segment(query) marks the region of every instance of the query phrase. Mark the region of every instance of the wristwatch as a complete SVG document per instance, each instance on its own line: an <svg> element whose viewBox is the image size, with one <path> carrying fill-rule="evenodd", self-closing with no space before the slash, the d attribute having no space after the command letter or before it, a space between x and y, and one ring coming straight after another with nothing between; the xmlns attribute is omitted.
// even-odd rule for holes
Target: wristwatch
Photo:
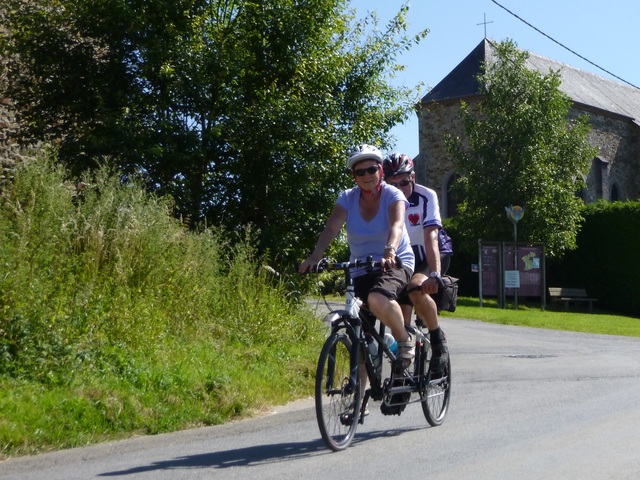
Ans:
<svg viewBox="0 0 640 480"><path fill-rule="evenodd" d="M436 271L429 273L429 278L439 278L442 276Z"/></svg>
<svg viewBox="0 0 640 480"><path fill-rule="evenodd" d="M396 249L394 245L392 244L386 244L384 248L386 250L393 250L395 251Z"/></svg>

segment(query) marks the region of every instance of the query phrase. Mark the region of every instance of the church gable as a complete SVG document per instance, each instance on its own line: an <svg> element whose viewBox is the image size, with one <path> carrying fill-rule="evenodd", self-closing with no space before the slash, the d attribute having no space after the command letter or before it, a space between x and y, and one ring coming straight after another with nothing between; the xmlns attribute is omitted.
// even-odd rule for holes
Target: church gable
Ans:
<svg viewBox="0 0 640 480"><path fill-rule="evenodd" d="M583 193L583 199L588 202L600 199L611 200L640 199L640 157L640 89L621 84L535 54L529 54L528 67L546 74L551 70L560 72L562 81L560 89L573 100L572 116L586 113L589 117L592 129L588 142L599 150L599 159L594 159L591 170L586 178L587 187ZM461 99L472 105L481 99L477 77L482 71L483 62L492 61L494 48L490 40L485 39L422 99L418 112L419 124L419 153L415 160L417 180L438 192L443 218L451 214L447 190L456 174L455 166L444 145L443 136L448 133L465 137L459 110Z"/></svg>
<svg viewBox="0 0 640 480"><path fill-rule="evenodd" d="M526 64L530 69L538 71L545 75L552 71L560 71L562 82L560 89L576 103L613 114L626 117L640 125L640 89L609 80L579 69L536 54L530 53ZM479 84L476 78L483 72L482 67L483 63L492 61L494 57L494 45L490 40L484 39L477 47L422 99L423 105L435 102L444 102L452 100L458 100L479 95Z"/></svg>

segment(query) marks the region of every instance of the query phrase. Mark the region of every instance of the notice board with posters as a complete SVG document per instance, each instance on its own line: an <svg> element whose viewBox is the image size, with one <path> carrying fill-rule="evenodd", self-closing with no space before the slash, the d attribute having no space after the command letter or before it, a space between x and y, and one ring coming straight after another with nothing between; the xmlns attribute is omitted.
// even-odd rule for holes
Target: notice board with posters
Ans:
<svg viewBox="0 0 640 480"><path fill-rule="evenodd" d="M502 245L498 242L488 242L480 244L480 252L479 257L480 289L481 295L492 296L498 296L502 288L501 283L501 277L500 273L502 269Z"/></svg>
<svg viewBox="0 0 640 480"><path fill-rule="evenodd" d="M506 297L515 296L516 288L507 288L505 281L506 272L512 275L515 270L519 273L519 287L517 291L517 296L539 298L544 310L546 297L544 244L540 243L526 244L518 244L514 256L514 242L479 242L480 303L482 305L482 296L496 297L500 306L504 306Z"/></svg>

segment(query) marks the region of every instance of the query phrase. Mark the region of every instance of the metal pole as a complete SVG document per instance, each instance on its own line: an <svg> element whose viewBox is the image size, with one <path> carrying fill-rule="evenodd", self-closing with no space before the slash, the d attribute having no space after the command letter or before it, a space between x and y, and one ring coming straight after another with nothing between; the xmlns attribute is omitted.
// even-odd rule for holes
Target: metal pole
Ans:
<svg viewBox="0 0 640 480"><path fill-rule="evenodd" d="M483 305L483 277L482 246L482 240L479 238L478 243L479 263L478 261L479 267L479 306L482 307Z"/></svg>
<svg viewBox="0 0 640 480"><path fill-rule="evenodd" d="M517 222L513 222L514 224L514 270L518 271L518 275L519 277L519 273L517 254ZM518 290L517 286L514 290L514 304L515 310L518 310Z"/></svg>

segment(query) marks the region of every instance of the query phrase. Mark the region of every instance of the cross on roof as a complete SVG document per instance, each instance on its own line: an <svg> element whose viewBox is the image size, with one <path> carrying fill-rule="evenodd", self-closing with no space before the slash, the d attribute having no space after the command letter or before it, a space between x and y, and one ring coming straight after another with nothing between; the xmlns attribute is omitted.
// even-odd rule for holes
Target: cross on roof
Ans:
<svg viewBox="0 0 640 480"><path fill-rule="evenodd" d="M490 23L495 23L492 21L487 22L486 19L486 14L483 14L484 20L483 22L476 24L479 25L484 25L484 37L486 40L487 36L486 25Z"/></svg>

